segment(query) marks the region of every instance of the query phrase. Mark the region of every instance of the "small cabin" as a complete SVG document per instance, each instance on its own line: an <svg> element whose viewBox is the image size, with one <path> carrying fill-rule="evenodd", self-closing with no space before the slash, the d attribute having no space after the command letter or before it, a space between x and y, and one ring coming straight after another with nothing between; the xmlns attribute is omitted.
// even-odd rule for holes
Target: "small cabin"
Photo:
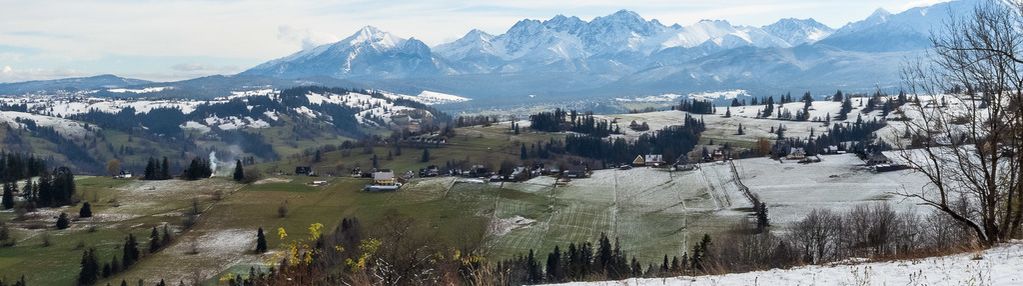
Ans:
<svg viewBox="0 0 1023 286"><path fill-rule="evenodd" d="M892 164L892 161L886 156L880 153L873 153L869 155L868 155L865 160L867 165L872 166L888 164Z"/></svg>
<svg viewBox="0 0 1023 286"><path fill-rule="evenodd" d="M665 162L662 155L658 154L650 154L644 156L645 165L648 166L660 166L664 164Z"/></svg>
<svg viewBox="0 0 1023 286"><path fill-rule="evenodd" d="M637 155L637 156L632 163L636 166L645 166L646 162L645 157L642 155Z"/></svg>
<svg viewBox="0 0 1023 286"><path fill-rule="evenodd" d="M791 147L789 153L786 157L787 159L792 160L802 160L806 158L806 153L804 148L800 147Z"/></svg>
<svg viewBox="0 0 1023 286"><path fill-rule="evenodd" d="M575 165L577 166L571 166L564 171L563 176L569 178L585 178L589 176L587 169L583 166Z"/></svg>
<svg viewBox="0 0 1023 286"><path fill-rule="evenodd" d="M121 170L119 174L115 176L115 178L128 179L132 178L133 177L133 173L131 171Z"/></svg>
<svg viewBox="0 0 1023 286"><path fill-rule="evenodd" d="M374 185L395 185L397 182L394 172L389 170L382 170L373 173L373 181Z"/></svg>

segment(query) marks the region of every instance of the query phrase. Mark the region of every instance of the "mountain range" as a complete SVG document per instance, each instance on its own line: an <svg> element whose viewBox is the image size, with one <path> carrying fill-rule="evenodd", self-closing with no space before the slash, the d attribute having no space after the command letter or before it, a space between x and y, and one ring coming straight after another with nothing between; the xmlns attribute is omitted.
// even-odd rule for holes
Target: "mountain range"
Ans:
<svg viewBox="0 0 1023 286"><path fill-rule="evenodd" d="M209 77L170 83L152 83L129 80L112 84L73 84L65 81L0 84L0 94L13 94L60 88L91 89L107 86L163 86L168 88L151 96L213 97L248 86L340 85L408 93L430 90L472 98L474 104L498 106L525 102L600 98L739 89L744 89L756 94L792 91L832 92L836 89L861 90L898 87L898 67L908 58L920 56L930 45L929 37L947 18L967 15L980 0L960 0L911 9L895 14L880 9L864 19L833 29L812 19L784 19L762 27L735 25L723 20L703 20L690 25L666 25L657 20L647 20L635 12L624 10L587 21L575 17L559 15L546 20L521 19L500 36L473 29L457 40L431 47L414 38L403 38L368 25L341 41L311 48L261 64L235 75Z"/></svg>

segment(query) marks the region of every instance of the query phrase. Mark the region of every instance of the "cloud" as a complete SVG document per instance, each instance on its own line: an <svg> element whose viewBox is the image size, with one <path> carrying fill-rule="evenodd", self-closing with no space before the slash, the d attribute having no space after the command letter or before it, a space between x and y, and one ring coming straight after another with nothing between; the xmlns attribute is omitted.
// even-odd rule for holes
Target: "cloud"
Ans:
<svg viewBox="0 0 1023 286"><path fill-rule="evenodd" d="M9 66L4 66L2 70L0 70L0 74L6 75L5 76L13 73L13 69Z"/></svg>
<svg viewBox="0 0 1023 286"><path fill-rule="evenodd" d="M303 50L310 49L320 45L335 42L339 40L337 37L327 33L314 32L308 29L300 29L286 25L278 26L278 33L277 38L290 43L300 43Z"/></svg>

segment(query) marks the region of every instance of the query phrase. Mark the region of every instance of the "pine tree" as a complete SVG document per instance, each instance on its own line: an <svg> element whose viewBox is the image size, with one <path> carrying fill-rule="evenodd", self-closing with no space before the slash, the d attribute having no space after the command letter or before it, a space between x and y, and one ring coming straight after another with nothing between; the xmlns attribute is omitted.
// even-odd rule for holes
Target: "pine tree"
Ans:
<svg viewBox="0 0 1023 286"><path fill-rule="evenodd" d="M546 262L546 272L547 282L556 283L562 281L562 272L561 252L559 247L555 246L554 250L548 254Z"/></svg>
<svg viewBox="0 0 1023 286"><path fill-rule="evenodd" d="M14 204L13 186L9 183L5 183L3 187L2 201L2 205L3 209L9 209L13 208Z"/></svg>
<svg viewBox="0 0 1023 286"><path fill-rule="evenodd" d="M726 112L724 116L724 117L728 118L731 117L730 107L726 107Z"/></svg>
<svg viewBox="0 0 1023 286"><path fill-rule="evenodd" d="M171 179L169 164L167 157L163 157L160 169L160 179L165 180Z"/></svg>
<svg viewBox="0 0 1023 286"><path fill-rule="evenodd" d="M264 233L263 229L260 227L257 231L257 239L256 252L259 253L265 253L267 250L267 242Z"/></svg>
<svg viewBox="0 0 1023 286"><path fill-rule="evenodd" d="M70 221L67 215L67 214L62 212L59 216L56 222L56 228L59 229L67 229L70 225Z"/></svg>
<svg viewBox="0 0 1023 286"><path fill-rule="evenodd" d="M161 245L160 235L155 226L154 226L151 231L150 237L149 248L149 253L154 253L158 251L160 249Z"/></svg>
<svg viewBox="0 0 1023 286"><path fill-rule="evenodd" d="M542 271L532 249L530 249L526 261L526 281L530 284L537 284L542 282L543 276Z"/></svg>
<svg viewBox="0 0 1023 286"><path fill-rule="evenodd" d="M428 148L424 148L423 151L421 158L421 162L429 162L430 160L430 155L429 150Z"/></svg>
<svg viewBox="0 0 1023 286"><path fill-rule="evenodd" d="M92 217L92 215L91 204L88 202L84 202L79 212L79 217L82 218L87 218Z"/></svg>
<svg viewBox="0 0 1023 286"><path fill-rule="evenodd" d="M756 221L757 225L756 225L758 232L762 233L770 225L769 220L767 212L767 208L766 203L761 203L756 209Z"/></svg>
<svg viewBox="0 0 1023 286"><path fill-rule="evenodd" d="M236 164L233 175L233 179L236 181L242 181L244 178L244 172L242 163L240 160L236 160Z"/></svg>
<svg viewBox="0 0 1023 286"><path fill-rule="evenodd" d="M745 134L744 129L741 123L738 126L737 135L743 135Z"/></svg>
<svg viewBox="0 0 1023 286"><path fill-rule="evenodd" d="M165 246L169 246L172 240L172 236L170 232L169 228L167 224L164 224L163 229L163 231L161 245Z"/></svg>
<svg viewBox="0 0 1023 286"><path fill-rule="evenodd" d="M526 160L528 157L527 149L526 148L523 142L521 145L520 143L520 160Z"/></svg>
<svg viewBox="0 0 1023 286"><path fill-rule="evenodd" d="M131 266L136 263L138 259L140 254L137 243L133 234L129 234L122 249L123 254L122 255L122 265L123 265L122 269L127 269Z"/></svg>
<svg viewBox="0 0 1023 286"><path fill-rule="evenodd" d="M89 249L84 251L80 264L81 268L78 278L78 285L94 285L97 281L97 277L100 271L99 266L95 254L95 249Z"/></svg>

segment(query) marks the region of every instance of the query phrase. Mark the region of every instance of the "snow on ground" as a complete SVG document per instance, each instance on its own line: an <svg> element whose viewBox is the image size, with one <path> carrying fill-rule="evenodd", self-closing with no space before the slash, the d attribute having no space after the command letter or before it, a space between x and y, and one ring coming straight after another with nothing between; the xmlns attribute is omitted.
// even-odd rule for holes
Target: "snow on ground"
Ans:
<svg viewBox="0 0 1023 286"><path fill-rule="evenodd" d="M528 227L537 221L530 219L517 215L512 217L503 219L499 218L494 219L491 223L489 231L491 234L499 236L504 235L513 230L519 228Z"/></svg>
<svg viewBox="0 0 1023 286"><path fill-rule="evenodd" d="M202 133L206 133L210 131L211 129L210 127L194 121L188 121L183 124L180 127L184 129L192 129L197 130Z"/></svg>
<svg viewBox="0 0 1023 286"><path fill-rule="evenodd" d="M746 90L738 89L733 90L692 93L685 95L671 93L630 98L615 98L616 101L623 102L677 102L680 98L684 97L697 100L715 100L724 99L728 100L736 98L740 96L748 96L749 94Z"/></svg>
<svg viewBox="0 0 1023 286"><path fill-rule="evenodd" d="M148 88L136 89L128 89L124 88L108 89L107 92L118 93L130 93L139 94L159 92L166 90L174 89L171 87L146 87Z"/></svg>
<svg viewBox="0 0 1023 286"><path fill-rule="evenodd" d="M791 161L781 162L764 158L734 160L742 182L747 186L767 204L772 222L787 223L798 221L814 208L843 212L861 203L887 201L893 205L896 210L918 212L922 214L930 213L931 209L916 206L917 201L903 198L893 193L918 190L929 182L925 177L910 170L876 173L869 170L859 158L852 154L821 156L821 163L801 164Z"/></svg>
<svg viewBox="0 0 1023 286"><path fill-rule="evenodd" d="M62 136L74 139L82 139L86 136L92 134L93 131L99 127L91 126L87 129L84 124L71 120L55 117L22 112L8 111L0 111L0 123L6 124L13 127L20 128L25 128L24 124L17 122L16 118L28 119L33 120L39 126L52 128Z"/></svg>
<svg viewBox="0 0 1023 286"><path fill-rule="evenodd" d="M911 260L880 262L846 265L810 266L743 273L689 277L633 279L615 281L566 283L562 285L607 285L770 285L1023 285L1023 246L1023 242L1016 241L978 252Z"/></svg>
<svg viewBox="0 0 1023 286"><path fill-rule="evenodd" d="M233 130L241 128L265 128L270 126L269 123L261 119L257 119L247 116L242 117L232 116L222 117L212 116L204 119L205 126L215 126L222 130Z"/></svg>
<svg viewBox="0 0 1023 286"><path fill-rule="evenodd" d="M385 92L381 92L384 96L392 99L396 99L400 98L414 101L429 105L445 104L450 103L465 102L471 100L471 99L460 96L425 90L414 96Z"/></svg>

